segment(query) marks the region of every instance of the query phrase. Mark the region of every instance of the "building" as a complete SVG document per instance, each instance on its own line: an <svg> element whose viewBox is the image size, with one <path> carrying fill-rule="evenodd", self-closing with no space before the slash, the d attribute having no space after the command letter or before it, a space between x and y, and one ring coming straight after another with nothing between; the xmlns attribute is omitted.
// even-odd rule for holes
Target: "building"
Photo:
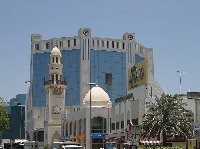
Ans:
<svg viewBox="0 0 200 149"><path fill-rule="evenodd" d="M47 39L48 40L42 39L42 35L36 34L31 35L31 56L30 73L30 101L33 107L44 107L46 102L44 86L43 81L46 76L48 76L48 65L50 62L50 51L56 45L62 52L63 73L68 86L68 89L65 96L65 101L66 105L81 105L85 95L89 89L88 82L94 82L98 81L99 86L101 86L108 94L112 102L117 98L122 96L126 96L128 92L127 79L128 75L127 74L129 67L133 66L144 59L148 59L152 66L152 74L153 72L153 52L152 48L145 48L141 43L136 42L134 33L124 33L121 39L102 38L98 37L92 37L91 29L87 28L82 28L78 30L78 35L73 37L66 37Z"/></svg>
<svg viewBox="0 0 200 149"><path fill-rule="evenodd" d="M10 105L13 106L21 105L25 105L26 98L26 94L20 94L16 95L16 97L11 99L10 100Z"/></svg>
<svg viewBox="0 0 200 149"><path fill-rule="evenodd" d="M8 114L9 118L9 125L7 130L3 133L2 137L4 141L4 142L9 140L9 142L12 141L19 140L17 139L21 140L25 139L25 106L26 94L19 94L14 98L10 99L10 102L4 102L3 106L4 106ZM1 103L0 105L1 107Z"/></svg>
<svg viewBox="0 0 200 149"><path fill-rule="evenodd" d="M84 112L87 116L88 109L84 107L85 102L84 100L86 95L90 89L90 83L98 82L99 87L105 91L108 95L113 107L111 114L109 116L109 122L118 129L109 129L108 133L115 133L119 137L121 136L119 132L124 130L128 123L128 120L132 121L132 118L139 126L142 121L142 116L145 112L145 101L152 98L156 95L160 95L163 92L159 85L154 78L153 49L144 47L141 43L136 42L134 33L124 33L121 39L102 38L98 37L92 37L92 33L90 28L82 28L78 30L78 35L73 37L67 37L55 38L44 40L40 34L33 34L31 37L31 53L30 76L30 85L29 92L27 95L26 112L27 110L26 123L26 133L30 140L34 140L34 134L42 129L45 134L45 125L44 121L48 121L45 114L50 112L44 111L47 110L49 99L53 100L53 98L49 98L47 90L48 82L52 76L50 73L49 68L56 69L49 64L53 61L50 56L52 48L56 47L61 50L62 60L62 75L55 75L56 79L60 78L62 81L67 82L67 90L62 96L64 99L64 105L68 107L79 107L82 115ZM133 93L135 101L130 103L136 108L131 107L132 111L128 110L123 101L115 102L117 100ZM56 63L59 62L59 58L55 59ZM73 114L73 110L69 112L68 114ZM128 112L131 116L127 116ZM87 144L86 139L84 144Z"/></svg>

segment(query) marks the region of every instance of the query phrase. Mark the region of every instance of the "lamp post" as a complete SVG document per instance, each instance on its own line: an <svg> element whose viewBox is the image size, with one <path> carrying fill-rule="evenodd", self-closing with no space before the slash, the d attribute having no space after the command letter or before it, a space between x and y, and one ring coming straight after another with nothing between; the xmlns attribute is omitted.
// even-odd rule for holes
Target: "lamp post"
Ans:
<svg viewBox="0 0 200 149"><path fill-rule="evenodd" d="M92 137L91 139L92 128L91 121L92 123L92 118L91 114L92 110L91 111L92 107L92 95L91 91L92 85L96 85L96 83L88 83L89 86L90 84L90 105L89 103L90 112L89 110L90 116L89 122L90 128L90 136L89 137L90 149L92 149Z"/></svg>
<svg viewBox="0 0 200 149"><path fill-rule="evenodd" d="M180 94L181 92L181 88L182 78L181 78L183 73L184 74L186 73L178 70L177 69L177 73L179 73L179 77L180 89Z"/></svg>

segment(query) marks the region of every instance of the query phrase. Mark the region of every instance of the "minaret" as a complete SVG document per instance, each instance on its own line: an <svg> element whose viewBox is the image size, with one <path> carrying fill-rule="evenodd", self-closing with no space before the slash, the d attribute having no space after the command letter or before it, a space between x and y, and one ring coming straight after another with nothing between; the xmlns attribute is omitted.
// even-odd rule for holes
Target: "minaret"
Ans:
<svg viewBox="0 0 200 149"><path fill-rule="evenodd" d="M61 78L63 78L62 67L63 69L63 64L61 64L61 51L56 47L54 47L51 52L51 58L49 66L49 79L48 79L44 81L44 85L46 93L46 107L45 112L44 135L44 141L45 145L48 144L50 145L53 141L58 141L61 135L61 114L64 109L65 103L65 92L67 87L64 79Z"/></svg>

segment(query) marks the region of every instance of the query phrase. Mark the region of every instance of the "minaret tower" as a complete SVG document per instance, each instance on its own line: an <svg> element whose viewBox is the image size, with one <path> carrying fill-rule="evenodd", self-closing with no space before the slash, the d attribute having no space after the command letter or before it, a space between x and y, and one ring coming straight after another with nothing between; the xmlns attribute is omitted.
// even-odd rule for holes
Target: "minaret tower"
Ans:
<svg viewBox="0 0 200 149"><path fill-rule="evenodd" d="M49 79L45 80L44 85L46 93L46 102L44 130L44 143L49 145L54 141L58 141L58 140L61 135L61 114L64 109L65 103L65 92L67 87L64 79L61 78L63 78L62 67L63 69L63 64L61 64L61 51L56 47L54 47L51 52L51 58L49 66Z"/></svg>

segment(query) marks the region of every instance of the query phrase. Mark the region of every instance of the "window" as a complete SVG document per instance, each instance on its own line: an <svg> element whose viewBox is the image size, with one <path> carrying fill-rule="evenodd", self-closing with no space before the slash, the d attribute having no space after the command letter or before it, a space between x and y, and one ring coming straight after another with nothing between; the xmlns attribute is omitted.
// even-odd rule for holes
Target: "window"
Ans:
<svg viewBox="0 0 200 149"><path fill-rule="evenodd" d="M104 47L104 41L102 39L102 47Z"/></svg>
<svg viewBox="0 0 200 149"><path fill-rule="evenodd" d="M119 129L119 122L117 122L116 125L116 129Z"/></svg>
<svg viewBox="0 0 200 149"><path fill-rule="evenodd" d="M116 43L117 48L119 48L119 42Z"/></svg>
<svg viewBox="0 0 200 149"><path fill-rule="evenodd" d="M39 50L39 44L35 44L35 50Z"/></svg>
<svg viewBox="0 0 200 149"><path fill-rule="evenodd" d="M115 123L112 123L112 130L115 130Z"/></svg>
<svg viewBox="0 0 200 149"><path fill-rule="evenodd" d="M97 40L97 47L99 47L99 40Z"/></svg>
<svg viewBox="0 0 200 149"><path fill-rule="evenodd" d="M76 46L76 39L74 39L74 46Z"/></svg>
<svg viewBox="0 0 200 149"><path fill-rule="evenodd" d="M81 118L79 121L79 132L77 133L81 134Z"/></svg>
<svg viewBox="0 0 200 149"><path fill-rule="evenodd" d="M68 136L68 122L66 125L66 136Z"/></svg>
<svg viewBox="0 0 200 149"><path fill-rule="evenodd" d="M69 127L70 131L70 134L68 135L72 135L72 122L70 122L70 129Z"/></svg>
<svg viewBox="0 0 200 149"><path fill-rule="evenodd" d="M96 117L92 118L92 122L91 120L92 126L91 125L92 128L92 133L106 133L106 118L100 117Z"/></svg>
<svg viewBox="0 0 200 149"><path fill-rule="evenodd" d="M52 57L52 61L54 64L54 57Z"/></svg>
<svg viewBox="0 0 200 149"><path fill-rule="evenodd" d="M68 47L70 47L70 40L68 40Z"/></svg>
<svg viewBox="0 0 200 149"><path fill-rule="evenodd" d="M93 44L92 42L94 48L94 40L92 40Z"/></svg>
<svg viewBox="0 0 200 149"><path fill-rule="evenodd" d="M76 120L74 123L74 134L76 134Z"/></svg>
<svg viewBox="0 0 200 149"><path fill-rule="evenodd" d="M109 48L109 41L107 41L107 48Z"/></svg>
<svg viewBox="0 0 200 149"><path fill-rule="evenodd" d="M56 57L56 63L58 63L58 57Z"/></svg>
<svg viewBox="0 0 200 149"><path fill-rule="evenodd" d="M121 121L121 129L125 128L124 127L124 121Z"/></svg>
<svg viewBox="0 0 200 149"><path fill-rule="evenodd" d="M106 73L105 76L105 84L107 85L111 85L112 83L112 74L110 73Z"/></svg>
<svg viewBox="0 0 200 149"><path fill-rule="evenodd" d="M49 47L49 43L47 41L46 45L46 49L47 49L51 48Z"/></svg>
<svg viewBox="0 0 200 149"><path fill-rule="evenodd" d="M112 48L114 48L114 41L112 41Z"/></svg>
<svg viewBox="0 0 200 149"><path fill-rule="evenodd" d="M125 49L125 45L126 44L122 43L122 49Z"/></svg>
<svg viewBox="0 0 200 149"><path fill-rule="evenodd" d="M59 43L60 45L58 46L63 47L63 41L60 41Z"/></svg>

